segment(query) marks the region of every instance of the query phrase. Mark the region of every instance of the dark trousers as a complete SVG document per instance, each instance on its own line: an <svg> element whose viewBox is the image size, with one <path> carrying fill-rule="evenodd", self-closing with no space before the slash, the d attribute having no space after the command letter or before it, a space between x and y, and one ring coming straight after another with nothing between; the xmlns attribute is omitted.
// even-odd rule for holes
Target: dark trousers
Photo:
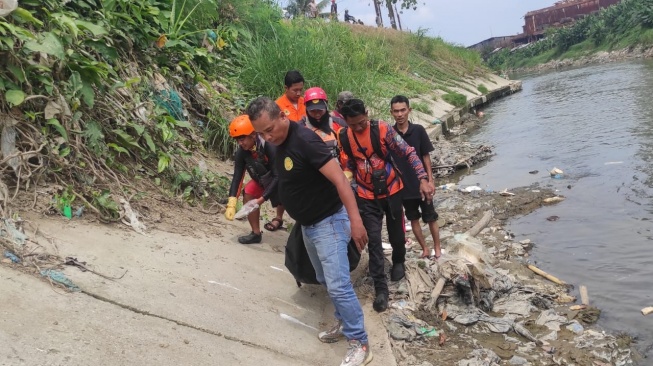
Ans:
<svg viewBox="0 0 653 366"><path fill-rule="evenodd" d="M384 268L384 257L382 245L382 221L385 213L386 219L386 225L389 236L389 240L392 247L392 260L393 264L400 263L404 263L406 251L405 244L405 237L403 217L403 211L401 195L398 193L389 197L376 200L363 199L358 196L358 205L362 220L367 232L369 242L368 246L369 254L369 271L374 283L376 294L383 292L387 294L389 292Z"/></svg>

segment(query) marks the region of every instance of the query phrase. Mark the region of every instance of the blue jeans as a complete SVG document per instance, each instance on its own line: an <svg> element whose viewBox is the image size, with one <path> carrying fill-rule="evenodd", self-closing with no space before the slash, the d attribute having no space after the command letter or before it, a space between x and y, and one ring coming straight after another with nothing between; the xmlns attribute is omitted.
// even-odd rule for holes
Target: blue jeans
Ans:
<svg viewBox="0 0 653 366"><path fill-rule="evenodd" d="M350 222L347 214L343 206L340 211L313 225L307 226L302 226L303 237L308 254L316 272L317 280L326 286L330 298L335 308L335 317L343 323L343 335L349 340L357 340L366 344L368 340L364 325L364 318L362 308L351 283L347 253L347 249L351 234Z"/></svg>

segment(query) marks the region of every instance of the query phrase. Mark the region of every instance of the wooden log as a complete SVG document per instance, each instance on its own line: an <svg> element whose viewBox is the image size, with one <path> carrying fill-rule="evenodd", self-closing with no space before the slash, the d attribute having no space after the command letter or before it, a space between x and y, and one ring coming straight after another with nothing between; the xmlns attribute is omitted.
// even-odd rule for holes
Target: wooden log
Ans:
<svg viewBox="0 0 653 366"><path fill-rule="evenodd" d="M432 292L431 293L431 298L428 303L427 308L429 309L433 308L436 304L437 300L441 293L443 289L446 282L446 281L443 277L439 278Z"/></svg>
<svg viewBox="0 0 653 366"><path fill-rule="evenodd" d="M645 307L647 308L643 308L641 311L643 315L648 315L652 313L653 313L653 307Z"/></svg>
<svg viewBox="0 0 653 366"><path fill-rule="evenodd" d="M554 276L547 273L538 268L533 265L528 265L527 267L532 271L541 276L557 284L564 286L568 286L568 284Z"/></svg>
<svg viewBox="0 0 653 366"><path fill-rule="evenodd" d="M581 300L581 304L588 306L589 304L589 299L587 287L585 285L581 285L579 288Z"/></svg>
<svg viewBox="0 0 653 366"><path fill-rule="evenodd" d="M489 210L484 213L484 214L480 221L478 222L471 228L464 234L466 234L472 237L474 237L480 233L480 231L484 229L489 223L493 216L493 211Z"/></svg>

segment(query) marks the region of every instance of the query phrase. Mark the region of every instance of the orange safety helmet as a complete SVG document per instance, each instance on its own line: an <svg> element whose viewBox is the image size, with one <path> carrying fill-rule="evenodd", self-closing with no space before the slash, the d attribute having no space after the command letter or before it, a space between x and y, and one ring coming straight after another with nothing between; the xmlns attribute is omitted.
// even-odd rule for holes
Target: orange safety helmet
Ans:
<svg viewBox="0 0 653 366"><path fill-rule="evenodd" d="M229 132L231 137L236 138L240 136L247 136L251 134L255 131L248 116L249 115L240 115L232 120L229 127Z"/></svg>

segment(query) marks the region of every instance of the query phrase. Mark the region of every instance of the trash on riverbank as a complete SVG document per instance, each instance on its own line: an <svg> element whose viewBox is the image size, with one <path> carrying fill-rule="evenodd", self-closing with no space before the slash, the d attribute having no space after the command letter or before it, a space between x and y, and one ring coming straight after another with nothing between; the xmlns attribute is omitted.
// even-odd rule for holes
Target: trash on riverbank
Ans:
<svg viewBox="0 0 653 366"><path fill-rule="evenodd" d="M554 167L550 172L551 177L555 179L560 179L563 177L564 173L562 170L556 167Z"/></svg>
<svg viewBox="0 0 653 366"><path fill-rule="evenodd" d="M646 307L641 310L642 315L644 315L645 316L650 314L653 313L653 307Z"/></svg>
<svg viewBox="0 0 653 366"><path fill-rule="evenodd" d="M390 310L382 314L399 366L443 365L556 364L593 365L595 361L621 365L631 365L631 349L618 346L615 336L593 330L592 316L598 309L587 307L571 311L569 307L576 299L568 293L570 286L565 282L553 276L558 281L546 282L521 263L532 245L529 239L517 241L514 235L501 227L501 221L517 213L524 214L541 206L543 200L551 195L551 191L545 188L535 194L531 188L514 189L515 196L504 196L482 192L476 197L456 190L443 190L436 204L442 220L440 232L443 254L437 261L419 258L421 250L417 244L408 249L405 280L389 283L391 295ZM371 278L367 277L361 280L372 294ZM432 246L432 241L427 237L427 245ZM389 258L391 251L385 251ZM439 341L443 336L446 342Z"/></svg>

